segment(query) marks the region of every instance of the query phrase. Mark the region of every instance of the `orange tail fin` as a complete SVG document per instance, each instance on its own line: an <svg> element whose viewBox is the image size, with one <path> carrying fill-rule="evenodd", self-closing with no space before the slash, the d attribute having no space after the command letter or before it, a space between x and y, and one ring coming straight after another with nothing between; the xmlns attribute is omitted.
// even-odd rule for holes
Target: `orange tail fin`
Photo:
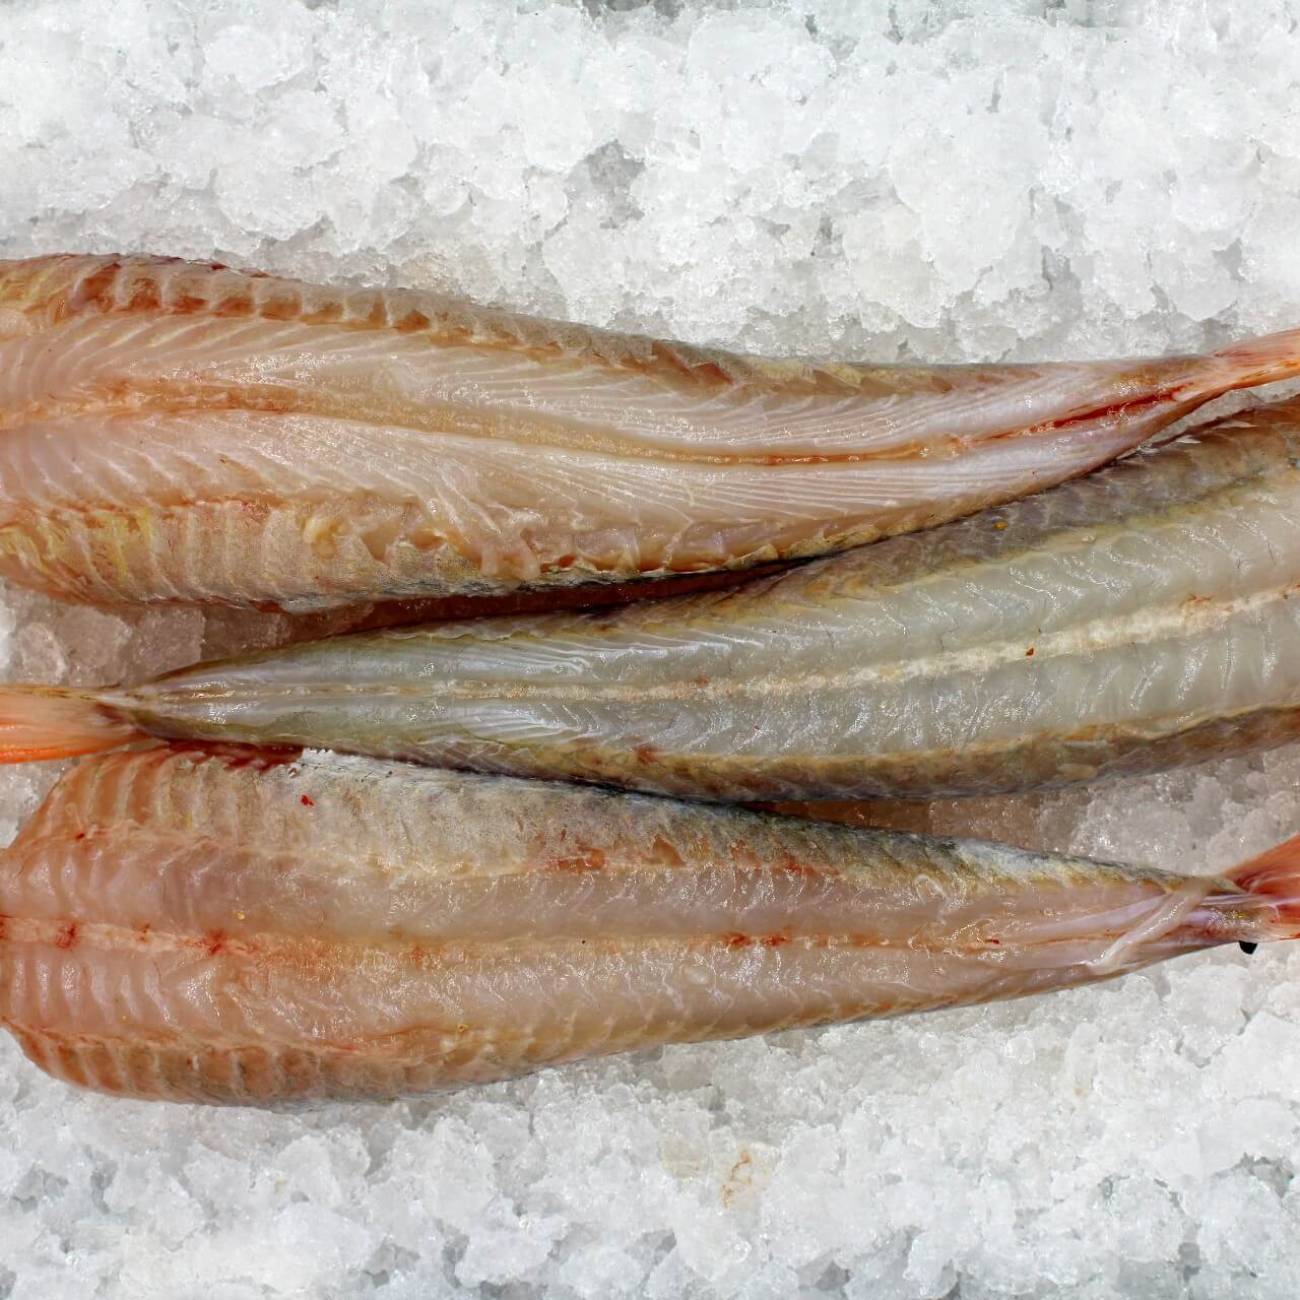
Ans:
<svg viewBox="0 0 1300 1300"><path fill-rule="evenodd" d="M2 686L0 690L0 764L63 758L113 749L144 734L95 699L93 693L37 686Z"/></svg>
<svg viewBox="0 0 1300 1300"><path fill-rule="evenodd" d="M1274 937L1300 937L1300 835L1297 835L1234 868L1227 876L1236 886L1270 905L1276 916L1280 932Z"/></svg>
<svg viewBox="0 0 1300 1300"><path fill-rule="evenodd" d="M1226 379L1225 388L1233 389L1251 387L1300 376L1300 328L1240 341L1221 350L1214 355L1230 367L1230 374Z"/></svg>

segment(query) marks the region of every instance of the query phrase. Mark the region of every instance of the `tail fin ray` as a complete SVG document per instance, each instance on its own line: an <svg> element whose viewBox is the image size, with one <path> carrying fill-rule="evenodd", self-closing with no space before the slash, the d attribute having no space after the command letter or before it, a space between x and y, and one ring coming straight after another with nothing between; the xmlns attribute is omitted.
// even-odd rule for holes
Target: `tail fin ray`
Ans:
<svg viewBox="0 0 1300 1300"><path fill-rule="evenodd" d="M1300 376L1300 329L1293 329L1241 341L1218 351L1215 356L1231 368L1231 378L1227 385L1229 389L1249 388Z"/></svg>
<svg viewBox="0 0 1300 1300"><path fill-rule="evenodd" d="M76 690L33 686L0 686L0 765L63 758L113 749L142 735L137 729L96 700L93 694Z"/></svg>
<svg viewBox="0 0 1300 1300"><path fill-rule="evenodd" d="M1289 839L1244 862L1227 874L1227 878L1240 889L1269 905L1277 919L1277 924L1284 933L1272 937L1300 937L1300 834Z"/></svg>

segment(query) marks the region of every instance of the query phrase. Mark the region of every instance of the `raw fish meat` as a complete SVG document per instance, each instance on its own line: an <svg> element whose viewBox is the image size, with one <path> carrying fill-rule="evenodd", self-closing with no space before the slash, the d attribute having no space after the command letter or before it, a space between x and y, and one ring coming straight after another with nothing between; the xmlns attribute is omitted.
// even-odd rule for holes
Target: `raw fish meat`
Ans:
<svg viewBox="0 0 1300 1300"><path fill-rule="evenodd" d="M74 693L0 687L0 761L110 748L143 732L178 738L306 745L513 774L575 779L680 795L757 801L929 796L1013 790L1150 770L1286 741L1300 732L1300 404L1292 401L1227 418L1177 443L999 510L813 563L725 594L710 593L605 612L465 621L330 639L184 670L131 689Z"/></svg>
<svg viewBox="0 0 1300 1300"><path fill-rule="evenodd" d="M1127 452L1213 396L1300 372L1300 334L1290 332L1197 357L1037 365L883 366L759 359L531 319L412 292L322 287L210 265L155 258L62 256L0 263L0 574L60 595L97 602L196 601L308 611L369 601L508 591L522 586L612 582L739 567L832 551L941 522L1081 474Z"/></svg>
<svg viewBox="0 0 1300 1300"><path fill-rule="evenodd" d="M61 1078L110 1093L177 1100L270 1103L327 1097L380 1098L502 1078L581 1057L1016 997L1116 976L1166 958L1221 944L1296 937L1300 930L1300 846L1294 841L1222 878L1198 879L990 845L860 830L642 796L327 756L159 748L87 759L66 776L0 860L0 1019L36 1063Z"/></svg>

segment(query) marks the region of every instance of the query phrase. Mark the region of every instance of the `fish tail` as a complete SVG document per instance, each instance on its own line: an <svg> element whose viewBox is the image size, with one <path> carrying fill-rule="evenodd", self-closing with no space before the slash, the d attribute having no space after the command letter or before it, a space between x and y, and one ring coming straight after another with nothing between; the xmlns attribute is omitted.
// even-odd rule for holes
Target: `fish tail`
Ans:
<svg viewBox="0 0 1300 1300"><path fill-rule="evenodd" d="M1226 389L1244 388L1279 381L1300 375L1300 329L1293 329L1242 341L1215 352L1215 358L1228 366L1228 373L1224 378Z"/></svg>
<svg viewBox="0 0 1300 1300"><path fill-rule="evenodd" d="M1300 835L1297 835L1244 862L1227 874L1227 879L1239 888L1270 907L1269 938L1300 938Z"/></svg>
<svg viewBox="0 0 1300 1300"><path fill-rule="evenodd" d="M34 686L0 686L0 764L56 759L110 750L144 735L97 697L93 691Z"/></svg>

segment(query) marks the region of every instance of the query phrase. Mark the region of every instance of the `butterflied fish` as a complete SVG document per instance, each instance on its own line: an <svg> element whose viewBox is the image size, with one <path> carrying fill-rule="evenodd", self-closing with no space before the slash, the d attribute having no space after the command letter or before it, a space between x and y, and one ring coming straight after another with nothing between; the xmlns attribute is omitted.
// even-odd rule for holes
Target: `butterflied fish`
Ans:
<svg viewBox="0 0 1300 1300"><path fill-rule="evenodd" d="M34 1061L60 1078L115 1094L256 1104L319 1097L381 1097L501 1078L564 1061L668 1043L715 1039L1020 996L1116 976L1165 958L1228 942L1252 943L1300 934L1300 844L1294 841L1222 878L1190 878L990 845L857 830L706 805L327 756L156 749L89 759L66 776L0 861L0 1018Z"/></svg>
<svg viewBox="0 0 1300 1300"><path fill-rule="evenodd" d="M1019 789L1153 769L1290 739L1300 731L1300 403L1285 403L1225 419L1195 436L1002 510L822 560L724 595L712 593L603 613L472 621L332 639L189 669L132 689L82 693L0 688L0 758L23 759L111 747L143 731L171 737L308 745L518 774L573 778L667 793L745 800L913 797Z"/></svg>
<svg viewBox="0 0 1300 1300"><path fill-rule="evenodd" d="M321 287L214 266L143 257L55 257L0 263L0 574L67 596L101 602L195 600L305 611L374 600L507 591L522 585L608 582L730 568L821 553L935 524L1081 474L1122 454L1215 395L1300 372L1300 332L1246 342L1208 356L1063 364L921 367L764 360L525 318L418 293Z"/></svg>

